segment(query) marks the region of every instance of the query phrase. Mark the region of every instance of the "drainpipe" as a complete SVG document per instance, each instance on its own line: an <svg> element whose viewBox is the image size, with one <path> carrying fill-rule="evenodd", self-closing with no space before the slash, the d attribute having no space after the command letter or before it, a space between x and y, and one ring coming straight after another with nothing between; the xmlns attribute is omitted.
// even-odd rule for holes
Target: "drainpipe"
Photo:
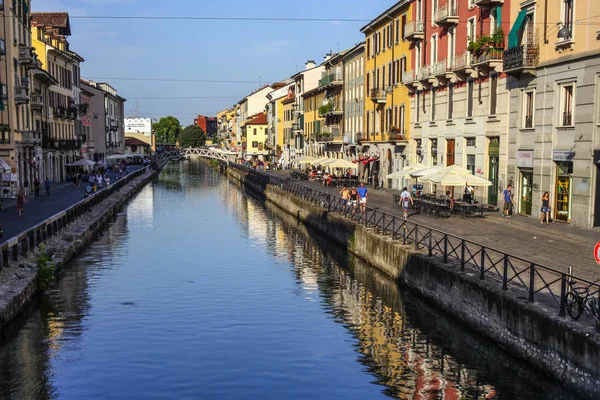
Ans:
<svg viewBox="0 0 600 400"><path fill-rule="evenodd" d="M547 35L548 31L547 25L548 21L548 0L545 0L544 9L544 44L548 44L548 39Z"/></svg>

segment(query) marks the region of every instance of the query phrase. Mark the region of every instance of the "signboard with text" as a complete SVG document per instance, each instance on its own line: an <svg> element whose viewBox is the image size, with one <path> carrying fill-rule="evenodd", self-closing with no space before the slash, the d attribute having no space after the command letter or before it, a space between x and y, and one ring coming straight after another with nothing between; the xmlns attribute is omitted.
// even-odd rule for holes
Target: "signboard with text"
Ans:
<svg viewBox="0 0 600 400"><path fill-rule="evenodd" d="M517 154L517 167L522 168L533 168L533 151L518 151Z"/></svg>
<svg viewBox="0 0 600 400"><path fill-rule="evenodd" d="M151 118L124 118L125 133L142 133L150 136L152 131L152 122Z"/></svg>
<svg viewBox="0 0 600 400"><path fill-rule="evenodd" d="M600 240L596 245L594 249L594 257L597 263L600 264Z"/></svg>
<svg viewBox="0 0 600 400"><path fill-rule="evenodd" d="M573 151L563 150L554 150L553 155L553 160L556 161L573 161L575 154Z"/></svg>

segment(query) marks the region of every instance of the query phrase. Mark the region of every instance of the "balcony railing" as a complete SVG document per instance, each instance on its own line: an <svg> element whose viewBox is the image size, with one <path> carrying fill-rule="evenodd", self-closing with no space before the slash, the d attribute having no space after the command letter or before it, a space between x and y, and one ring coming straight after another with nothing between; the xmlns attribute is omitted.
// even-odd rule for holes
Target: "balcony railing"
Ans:
<svg viewBox="0 0 600 400"><path fill-rule="evenodd" d="M24 104L30 101L29 89L27 87L21 86L15 86L15 95L14 100L16 104Z"/></svg>
<svg viewBox="0 0 600 400"><path fill-rule="evenodd" d="M447 62L445 59L437 62L431 66L431 70L430 72L432 76L439 76L444 75L447 71L448 70L447 66Z"/></svg>
<svg viewBox="0 0 600 400"><path fill-rule="evenodd" d="M22 143L27 144L32 144L41 143L42 141L42 132L38 130L36 131L23 131L22 134Z"/></svg>
<svg viewBox="0 0 600 400"><path fill-rule="evenodd" d="M319 87L334 86L339 86L343 85L343 80L342 71L340 67L335 67L324 71L318 85Z"/></svg>
<svg viewBox="0 0 600 400"><path fill-rule="evenodd" d="M19 62L22 64L33 64L35 60L35 58L32 51L30 47L25 46L21 45L20 47L19 45Z"/></svg>
<svg viewBox="0 0 600 400"><path fill-rule="evenodd" d="M66 111L66 118L69 119L73 119L73 120L77 119L79 113L78 112L78 108L73 106L69 107L68 107Z"/></svg>
<svg viewBox="0 0 600 400"><path fill-rule="evenodd" d="M385 104L387 100L387 96L385 91L381 89L377 88L375 88L371 90L370 96L372 100L373 101L377 103Z"/></svg>
<svg viewBox="0 0 600 400"><path fill-rule="evenodd" d="M388 136L388 140L391 142L406 141L406 135L404 130L396 128L391 128Z"/></svg>
<svg viewBox="0 0 600 400"><path fill-rule="evenodd" d="M478 54L472 54L472 64L475 65L489 64L495 62L501 62L503 58L504 49L501 48L492 47Z"/></svg>
<svg viewBox="0 0 600 400"><path fill-rule="evenodd" d="M415 40L422 40L424 37L424 22L411 21L413 22L407 22L404 26L404 39L410 40L414 39Z"/></svg>
<svg viewBox="0 0 600 400"><path fill-rule="evenodd" d="M439 6L434 15L434 19L435 23L439 25L448 24L457 24L459 20L458 13L458 5L453 3L451 0L449 0L446 4Z"/></svg>
<svg viewBox="0 0 600 400"><path fill-rule="evenodd" d="M483 6L485 7L490 6L499 5L504 3L504 0L475 0L474 3L477 6Z"/></svg>
<svg viewBox="0 0 600 400"><path fill-rule="evenodd" d="M528 69L535 69L539 62L539 46L536 44L525 44L518 47L508 49L504 51L503 58L503 68L506 73L518 73Z"/></svg>
<svg viewBox="0 0 600 400"><path fill-rule="evenodd" d="M343 109L341 103L337 102L328 102L320 107L319 108L319 116L324 117L328 116L343 115Z"/></svg>
<svg viewBox="0 0 600 400"><path fill-rule="evenodd" d="M431 75L431 69L429 66L425 66L425 67L420 68L417 74L417 80L422 81L427 80Z"/></svg>
<svg viewBox="0 0 600 400"><path fill-rule="evenodd" d="M451 69L453 70L451 71L459 71L467 69L471 67L471 54L468 52L464 52L462 53L457 55L453 57Z"/></svg>
<svg viewBox="0 0 600 400"><path fill-rule="evenodd" d="M31 107L34 109L40 109L43 107L44 103L44 98L42 95L38 94L32 94L31 97Z"/></svg>
<svg viewBox="0 0 600 400"><path fill-rule="evenodd" d="M329 134L331 138L342 138L341 130L339 125L329 125L331 126L327 126L323 127L323 133Z"/></svg>
<svg viewBox="0 0 600 400"><path fill-rule="evenodd" d="M527 116L525 116L525 128L532 128L533 126L533 116L529 115Z"/></svg>
<svg viewBox="0 0 600 400"><path fill-rule="evenodd" d="M401 81L403 82L401 83L405 85L409 85L413 82L416 81L416 75L414 71L407 71L403 73Z"/></svg>
<svg viewBox="0 0 600 400"><path fill-rule="evenodd" d="M58 140L57 143L57 147L58 149L69 150L75 150L79 148L77 140Z"/></svg>
<svg viewBox="0 0 600 400"><path fill-rule="evenodd" d="M572 126L572 112L570 111L567 111L563 112L563 126Z"/></svg>

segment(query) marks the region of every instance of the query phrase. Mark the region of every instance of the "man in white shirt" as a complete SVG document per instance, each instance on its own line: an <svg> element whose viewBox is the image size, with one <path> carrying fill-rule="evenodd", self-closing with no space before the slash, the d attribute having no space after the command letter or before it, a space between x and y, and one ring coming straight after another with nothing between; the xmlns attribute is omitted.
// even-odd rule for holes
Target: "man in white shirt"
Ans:
<svg viewBox="0 0 600 400"><path fill-rule="evenodd" d="M409 202L411 206L412 204L413 206L413 201L412 197L410 193L406 187L404 187L402 192L400 196L400 201L402 205L404 212L404 216L405 220L407 217L407 213L409 206Z"/></svg>

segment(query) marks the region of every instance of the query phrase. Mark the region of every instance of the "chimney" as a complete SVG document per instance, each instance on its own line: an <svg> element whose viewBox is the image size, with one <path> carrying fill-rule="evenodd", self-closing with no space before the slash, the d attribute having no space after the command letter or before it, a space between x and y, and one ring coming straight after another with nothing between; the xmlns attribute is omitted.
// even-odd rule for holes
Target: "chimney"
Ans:
<svg viewBox="0 0 600 400"><path fill-rule="evenodd" d="M324 59L324 61L327 61L332 58L333 54L333 53L331 50L330 52L325 54Z"/></svg>
<svg viewBox="0 0 600 400"><path fill-rule="evenodd" d="M314 68L316 65L314 60L309 60L305 63L306 69L307 70Z"/></svg>

